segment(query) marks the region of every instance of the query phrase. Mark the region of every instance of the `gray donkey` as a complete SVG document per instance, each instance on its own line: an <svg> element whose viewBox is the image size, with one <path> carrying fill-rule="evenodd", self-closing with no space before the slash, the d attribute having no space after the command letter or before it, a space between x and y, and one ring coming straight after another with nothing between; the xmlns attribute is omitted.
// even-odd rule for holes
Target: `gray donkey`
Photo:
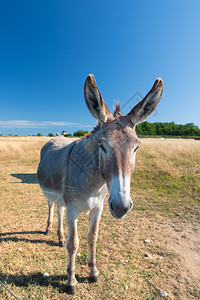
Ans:
<svg viewBox="0 0 200 300"><path fill-rule="evenodd" d="M113 217L118 218L122 218L132 209L133 203L130 196L130 182L133 171L134 171L136 150L139 148L140 142L136 134L135 128L137 124L145 120L155 109L161 98L163 90L163 80L158 77L149 93L126 115L121 115L119 105L116 106L114 114L111 114L102 97L98 89L93 75L90 74L86 79L84 87L84 95L87 106L92 115L99 121L99 125L87 136L83 139L78 140L74 142L60 136L53 138L45 144L41 151L41 160L39 164L37 173L39 183L44 194L47 197L49 206L49 215L47 225L47 234L52 231L54 203L58 205L58 227L59 245L64 246L63 216L65 207L67 208L66 219L68 226L68 238L67 242L68 258L68 266L67 270L68 274L67 291L71 294L76 293L75 262L75 258L79 243L77 231L77 224L78 216L83 212L89 212L88 253L88 264L90 268L90 279L94 282L99 282L99 274L96 264L95 254L96 252L96 244L100 220L103 208L103 201L109 190L109 197L108 201L110 211Z"/></svg>

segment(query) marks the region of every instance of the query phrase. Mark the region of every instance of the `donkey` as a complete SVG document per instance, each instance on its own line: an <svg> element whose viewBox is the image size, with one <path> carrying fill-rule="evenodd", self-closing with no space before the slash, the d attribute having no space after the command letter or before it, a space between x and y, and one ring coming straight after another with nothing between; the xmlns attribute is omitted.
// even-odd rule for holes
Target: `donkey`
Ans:
<svg viewBox="0 0 200 300"><path fill-rule="evenodd" d="M102 97L98 89L93 75L90 74L86 79L84 87L84 95L86 104L90 112L99 122L98 126L85 138L72 142L65 138L60 136L53 138L45 144L41 151L41 159L37 170L38 181L44 194L48 198L49 212L46 234L50 233L52 228L54 203L58 205L58 227L59 245L64 246L63 216L65 207L67 208L66 215L66 219L68 227L68 238L67 242L68 258L68 265L67 270L68 274L67 291L70 294L75 294L77 282L75 276L75 258L79 244L77 229L77 224L78 216L83 212L89 212L88 253L88 265L90 269L90 280L94 282L99 282L99 273L96 264L95 253L99 224L103 208L103 201L109 190L109 197L108 201L111 214L114 218L122 218L132 209L133 203L130 196L130 184L131 176L134 170L136 151L139 147L140 143L135 130L136 124L145 120L155 109L161 98L163 90L163 82L161 78L156 79L152 88L142 101L141 101L126 115L121 115L119 104L116 106L114 114L111 114Z"/></svg>

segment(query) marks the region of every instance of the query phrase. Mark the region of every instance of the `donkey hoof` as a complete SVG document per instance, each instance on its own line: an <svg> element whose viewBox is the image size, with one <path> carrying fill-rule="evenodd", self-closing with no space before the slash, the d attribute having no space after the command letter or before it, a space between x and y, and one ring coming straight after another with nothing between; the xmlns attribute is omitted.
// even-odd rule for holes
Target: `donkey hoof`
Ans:
<svg viewBox="0 0 200 300"><path fill-rule="evenodd" d="M98 275L96 276L92 275L94 276L90 276L89 280L91 281L89 282L96 283L98 282L99 284L101 282L99 276Z"/></svg>
<svg viewBox="0 0 200 300"><path fill-rule="evenodd" d="M77 288L76 285L70 286L71 285L67 285L67 293L71 295L73 295L77 292Z"/></svg>
<svg viewBox="0 0 200 300"><path fill-rule="evenodd" d="M65 241L59 241L59 247L65 247Z"/></svg>
<svg viewBox="0 0 200 300"><path fill-rule="evenodd" d="M52 233L52 229L46 229L45 235L50 235Z"/></svg>

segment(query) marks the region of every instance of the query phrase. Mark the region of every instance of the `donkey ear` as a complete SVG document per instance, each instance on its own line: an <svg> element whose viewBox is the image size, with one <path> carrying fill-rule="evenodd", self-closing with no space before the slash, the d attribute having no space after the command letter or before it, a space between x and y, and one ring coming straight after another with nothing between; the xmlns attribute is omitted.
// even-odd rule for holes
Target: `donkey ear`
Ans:
<svg viewBox="0 0 200 300"><path fill-rule="evenodd" d="M105 123L106 122L112 119L113 119L113 115L110 113L108 108L103 99L96 85L96 82L93 75L91 74L89 74L86 79L84 87L84 95L86 104L89 110L93 116L101 122Z"/></svg>
<svg viewBox="0 0 200 300"><path fill-rule="evenodd" d="M160 100L162 95L163 89L163 82L161 78L157 78L159 79L156 79L152 88L143 100L142 100L129 112L127 116L131 121L134 125L135 124L142 122L149 117L150 114L154 111Z"/></svg>

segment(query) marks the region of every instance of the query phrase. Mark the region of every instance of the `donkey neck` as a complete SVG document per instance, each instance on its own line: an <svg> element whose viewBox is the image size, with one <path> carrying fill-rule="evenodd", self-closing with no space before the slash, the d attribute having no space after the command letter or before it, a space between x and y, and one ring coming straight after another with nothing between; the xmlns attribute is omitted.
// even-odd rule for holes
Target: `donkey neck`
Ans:
<svg viewBox="0 0 200 300"><path fill-rule="evenodd" d="M97 195L102 186L106 183L105 182L101 174L99 166L99 157L98 140L99 132L96 132L88 138L82 139L73 146L71 153L69 153L68 161L69 163L69 174L67 177L67 185L76 189L81 193L86 194L93 196Z"/></svg>

